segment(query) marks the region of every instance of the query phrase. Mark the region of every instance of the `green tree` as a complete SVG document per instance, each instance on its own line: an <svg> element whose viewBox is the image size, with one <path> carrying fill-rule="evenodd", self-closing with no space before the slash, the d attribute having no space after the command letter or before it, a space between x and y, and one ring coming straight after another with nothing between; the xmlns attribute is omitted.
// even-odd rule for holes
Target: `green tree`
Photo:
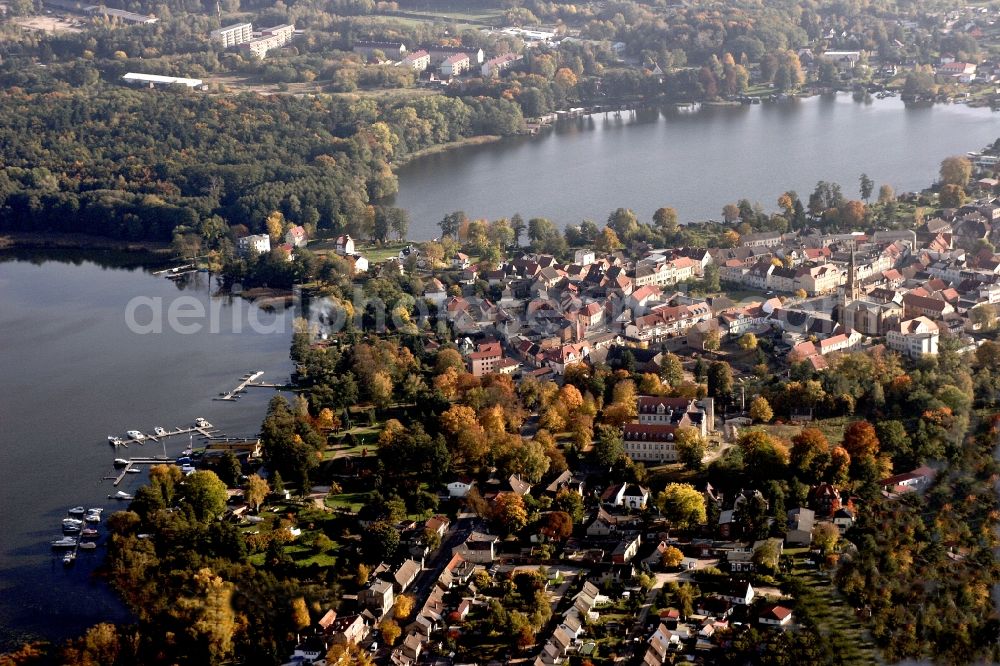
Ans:
<svg viewBox="0 0 1000 666"><path fill-rule="evenodd" d="M707 292L712 293L719 292L721 288L720 271L718 265L711 263L705 267L703 273L703 280L704 288Z"/></svg>
<svg viewBox="0 0 1000 666"><path fill-rule="evenodd" d="M688 583L683 583L678 586L674 596L674 600L678 607L682 619L686 619L693 614L694 608L694 601L697 595L696 589Z"/></svg>
<svg viewBox="0 0 1000 666"><path fill-rule="evenodd" d="M738 343L740 348L747 351L757 349L758 343L757 337L751 332L747 332L739 338Z"/></svg>
<svg viewBox="0 0 1000 666"><path fill-rule="evenodd" d="M245 493L246 501L253 507L255 512L259 512L260 506L270 493L271 490L266 480L256 474L252 474L249 478Z"/></svg>
<svg viewBox="0 0 1000 666"><path fill-rule="evenodd" d="M624 442L622 436L621 430L615 427L602 425L598 427L598 437L593 449L596 460L603 467L608 468L613 466L619 462L625 455Z"/></svg>
<svg viewBox="0 0 1000 666"><path fill-rule="evenodd" d="M676 526L682 529L703 524L707 521L705 497L690 484L676 483L671 483L656 497L656 505L666 518Z"/></svg>
<svg viewBox="0 0 1000 666"><path fill-rule="evenodd" d="M780 542L775 539L768 539L753 551L752 560L759 573L772 574L777 572L780 554Z"/></svg>
<svg viewBox="0 0 1000 666"><path fill-rule="evenodd" d="M227 499L227 487L213 471L199 470L187 476L182 486L182 495L184 503L191 508L195 518L203 523L218 518L225 510Z"/></svg>
<svg viewBox="0 0 1000 666"><path fill-rule="evenodd" d="M667 352L663 354L660 363L660 376L662 380L672 387L676 388L682 383L684 378L683 367L680 359L675 353Z"/></svg>
<svg viewBox="0 0 1000 666"><path fill-rule="evenodd" d="M626 241L630 239L639 229L638 221L635 215L630 209L622 208L618 208L610 214L607 220L607 226L613 230L619 238Z"/></svg>
<svg viewBox="0 0 1000 666"><path fill-rule="evenodd" d="M378 521L368 526L363 535L363 542L367 559L374 562L393 558L400 544L400 535L398 530L391 524L385 521Z"/></svg>
<svg viewBox="0 0 1000 666"><path fill-rule="evenodd" d="M874 186L874 182L866 173L862 173L859 179L861 199L868 203L872 194Z"/></svg>
<svg viewBox="0 0 1000 666"><path fill-rule="evenodd" d="M668 207L661 207L654 212L653 218L654 222L661 231L668 234L672 234L677 231L678 223L678 216L675 209Z"/></svg>
<svg viewBox="0 0 1000 666"><path fill-rule="evenodd" d="M962 186L955 184L949 183L942 185L939 194L939 202L942 207L951 208L957 208L963 206L966 200L966 195Z"/></svg>
<svg viewBox="0 0 1000 666"><path fill-rule="evenodd" d="M711 363L708 369L707 376L708 394L721 402L726 403L731 399L733 388L733 379L732 370L729 364L724 361L716 361Z"/></svg>
<svg viewBox="0 0 1000 666"><path fill-rule="evenodd" d="M227 487L234 487L238 486L240 478L242 475L242 467L240 462L236 455L231 451L226 451L216 471L220 479L225 483Z"/></svg>
<svg viewBox="0 0 1000 666"><path fill-rule="evenodd" d="M557 494L553 503L553 508L566 512L572 518L573 522L580 522L584 516L584 505L582 496L578 493L568 488L562 488Z"/></svg>
<svg viewBox="0 0 1000 666"><path fill-rule="evenodd" d="M684 426L676 429L675 434L675 446L678 454L678 458L689 470L700 471L704 466L703 460L706 452L706 442L700 431L693 427Z"/></svg>

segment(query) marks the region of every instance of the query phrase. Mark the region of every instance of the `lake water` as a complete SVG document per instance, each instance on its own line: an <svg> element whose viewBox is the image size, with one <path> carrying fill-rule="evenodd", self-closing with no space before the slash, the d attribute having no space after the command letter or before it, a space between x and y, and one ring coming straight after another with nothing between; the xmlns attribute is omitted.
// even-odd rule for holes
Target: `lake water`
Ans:
<svg viewBox="0 0 1000 666"><path fill-rule="evenodd" d="M778 195L793 188L805 201L819 180L839 182L846 196L857 199L859 174L866 173L879 185L888 183L898 192L919 190L934 182L942 158L979 149L1000 137L1000 113L957 105L910 108L895 98L856 103L848 93L748 106L702 108L694 112L672 109L592 116L563 123L537 137L520 137L494 144L464 148L419 159L398 169L399 190L394 203L411 211L410 239L424 240L441 235L437 224L449 211L464 210L470 217L495 219L519 212L526 218L545 216L563 226L589 219L601 222L617 207L631 207L643 221L650 221L655 209L667 205L677 209L682 222L721 218L722 206L744 197L761 203L767 211L775 210Z"/></svg>
<svg viewBox="0 0 1000 666"><path fill-rule="evenodd" d="M60 523L70 506L105 506L105 513L126 507L107 498L115 489L101 478L111 472L115 454L106 437L133 428L148 432L155 426L188 426L200 415L231 436L257 433L272 391L254 388L237 402L212 401L212 397L235 386L245 372L261 369L266 381L286 381L292 368L289 359L290 327L273 334L254 333L251 322L270 323L270 316L245 303L213 296L207 274L197 274L180 285L137 267L121 267L119 256L58 253L34 254L0 255L0 360L3 388L0 392L0 539L0 652L26 638L43 637L53 640L78 635L90 625L104 620L127 620L127 612L109 587L92 575L104 549L80 552L76 565L67 569L52 553L48 541L60 535ZM170 306L217 308L218 334L206 322L200 333L183 334L164 326L164 333L135 334L126 323L126 305L134 298L160 299L165 315ZM150 444L121 451L118 455L160 455L162 446ZM174 457L189 444L188 436L167 439L166 453ZM144 481L146 474L128 475L119 488L130 493ZM152 304L137 309L135 320L142 325L151 321Z"/></svg>

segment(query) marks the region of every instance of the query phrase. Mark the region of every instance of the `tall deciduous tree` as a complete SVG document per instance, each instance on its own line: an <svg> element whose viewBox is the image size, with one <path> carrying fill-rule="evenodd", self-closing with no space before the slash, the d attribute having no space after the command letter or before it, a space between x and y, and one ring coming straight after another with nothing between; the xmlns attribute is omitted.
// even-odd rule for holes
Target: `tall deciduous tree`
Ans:
<svg viewBox="0 0 1000 666"><path fill-rule="evenodd" d="M602 426L598 427L598 438L594 446L594 454L599 464L603 467L610 467L618 463L625 455L624 444L621 432L619 428L612 426Z"/></svg>
<svg viewBox="0 0 1000 666"><path fill-rule="evenodd" d="M192 510L196 519L203 522L215 519L221 515L225 510L227 498L227 487L214 472L206 470L198 470L186 477L182 487L183 499Z"/></svg>
<svg viewBox="0 0 1000 666"><path fill-rule="evenodd" d="M706 442L700 431L693 427L681 426L675 432L675 444L678 454L678 459L689 469L696 471L703 469L703 460L706 450Z"/></svg>
<svg viewBox="0 0 1000 666"><path fill-rule="evenodd" d="M270 492L270 488L266 480L256 474L252 474L249 478L246 491L246 499L249 504L253 506L255 512L259 511L260 505L266 498Z"/></svg>
<svg viewBox="0 0 1000 666"><path fill-rule="evenodd" d="M970 160L963 156L952 156L942 160L939 171L941 183L946 184L957 185L964 188L969 182L972 174L972 164Z"/></svg>
<svg viewBox="0 0 1000 666"><path fill-rule="evenodd" d="M671 234L677 232L678 220L678 216L676 210L670 207L661 207L655 211L653 218L654 222L661 231Z"/></svg>
<svg viewBox="0 0 1000 666"><path fill-rule="evenodd" d="M764 396L756 396L751 403L749 413L750 417L754 422L767 423L773 418L773 412L769 403Z"/></svg>
<svg viewBox="0 0 1000 666"><path fill-rule="evenodd" d="M676 483L671 483L656 497L656 505L665 516L675 525L683 529L705 523L707 519L705 500L704 496L690 484Z"/></svg>
<svg viewBox="0 0 1000 666"><path fill-rule="evenodd" d="M874 428L870 422L861 420L850 423L845 430L843 442L843 447L853 459L868 456L874 456L878 454L880 448L880 444Z"/></svg>
<svg viewBox="0 0 1000 666"><path fill-rule="evenodd" d="M493 518L508 534L518 532L526 526L528 517L523 498L515 493L508 492L498 495L494 501Z"/></svg>

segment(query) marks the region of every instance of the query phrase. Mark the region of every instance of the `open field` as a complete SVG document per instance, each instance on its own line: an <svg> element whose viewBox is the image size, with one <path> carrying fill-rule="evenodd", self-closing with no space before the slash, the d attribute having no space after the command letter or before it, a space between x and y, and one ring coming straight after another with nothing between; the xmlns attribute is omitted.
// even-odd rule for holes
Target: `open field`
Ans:
<svg viewBox="0 0 1000 666"><path fill-rule="evenodd" d="M858 419L847 417L839 417L827 419L818 419L800 424L778 424L761 426L771 434L782 439L789 440L794 436L800 433L804 427L812 427L821 431L832 445L836 446L842 441L845 428L852 421Z"/></svg>
<svg viewBox="0 0 1000 666"><path fill-rule="evenodd" d="M77 33L82 32L81 21L75 19L71 19L55 16L47 16L37 15L35 16L18 17L11 19L14 24L26 29L42 31L54 34L59 33Z"/></svg>

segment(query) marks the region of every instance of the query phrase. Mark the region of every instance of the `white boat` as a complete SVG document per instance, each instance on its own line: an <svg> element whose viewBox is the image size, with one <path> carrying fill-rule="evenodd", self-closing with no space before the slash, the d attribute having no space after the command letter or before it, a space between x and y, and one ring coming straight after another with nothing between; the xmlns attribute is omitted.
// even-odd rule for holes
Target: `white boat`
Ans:
<svg viewBox="0 0 1000 666"><path fill-rule="evenodd" d="M139 431L135 430L130 430L126 432L127 436L132 439L141 441L141 440L145 439L145 435Z"/></svg>
<svg viewBox="0 0 1000 666"><path fill-rule="evenodd" d="M103 513L104 509L100 507L94 507L92 508L88 508L86 512L88 514L95 514L100 515Z"/></svg>
<svg viewBox="0 0 1000 666"><path fill-rule="evenodd" d="M132 467L125 469L126 473L135 474L141 473L142 470L138 467Z"/></svg>
<svg viewBox="0 0 1000 666"><path fill-rule="evenodd" d="M92 528L84 528L80 534L80 538L96 538L99 534L99 530Z"/></svg>
<svg viewBox="0 0 1000 666"><path fill-rule="evenodd" d="M165 436L167 435L167 431L162 427L158 426L154 428L154 433L158 436Z"/></svg>
<svg viewBox="0 0 1000 666"><path fill-rule="evenodd" d="M63 519L62 523L65 527L67 525L80 527L83 526L84 522L83 520L74 518L67 518Z"/></svg>
<svg viewBox="0 0 1000 666"><path fill-rule="evenodd" d="M118 491L115 495L111 496L112 498L120 500L133 500L133 495L129 494L122 491Z"/></svg>
<svg viewBox="0 0 1000 666"><path fill-rule="evenodd" d="M198 417L195 422L195 425L199 428L207 428L212 427L212 424L202 417Z"/></svg>
<svg viewBox="0 0 1000 666"><path fill-rule="evenodd" d="M77 506L68 510L68 514L71 516L80 516L84 514L85 510L83 506Z"/></svg>
<svg viewBox="0 0 1000 666"><path fill-rule="evenodd" d="M97 548L97 543L92 541L79 544L79 549L92 550Z"/></svg>
<svg viewBox="0 0 1000 666"><path fill-rule="evenodd" d="M129 464L128 460L121 458L115 458L113 463L115 467L125 467Z"/></svg>
<svg viewBox="0 0 1000 666"><path fill-rule="evenodd" d="M74 537L63 537L54 540L50 543L53 548L73 548L77 546L77 539Z"/></svg>
<svg viewBox="0 0 1000 666"><path fill-rule="evenodd" d="M88 514L85 518L86 523L99 523L101 520L101 516L98 514Z"/></svg>
<svg viewBox="0 0 1000 666"><path fill-rule="evenodd" d="M66 553L63 558L63 563L68 566L73 564L76 558L76 554L72 551Z"/></svg>

